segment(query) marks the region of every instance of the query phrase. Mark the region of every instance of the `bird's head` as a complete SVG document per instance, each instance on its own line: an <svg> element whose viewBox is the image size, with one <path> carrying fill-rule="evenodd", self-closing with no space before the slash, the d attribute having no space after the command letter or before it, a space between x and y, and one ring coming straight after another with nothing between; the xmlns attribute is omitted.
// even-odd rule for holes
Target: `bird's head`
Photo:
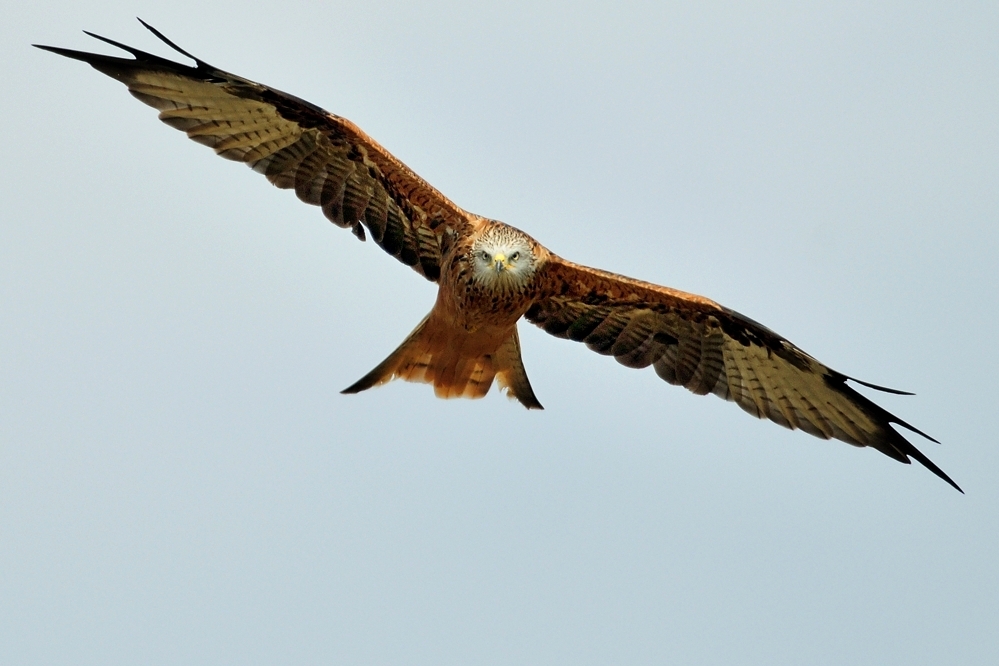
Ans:
<svg viewBox="0 0 999 666"><path fill-rule="evenodd" d="M528 284L536 269L536 258L533 249L535 245L527 235L509 226L497 224L488 229L472 244L470 252L470 261L476 281L494 290L520 289Z"/></svg>

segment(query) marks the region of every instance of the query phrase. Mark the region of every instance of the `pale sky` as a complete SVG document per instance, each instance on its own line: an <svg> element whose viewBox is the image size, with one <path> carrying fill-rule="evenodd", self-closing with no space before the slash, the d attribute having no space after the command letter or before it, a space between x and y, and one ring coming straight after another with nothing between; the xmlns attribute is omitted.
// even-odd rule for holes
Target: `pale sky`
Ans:
<svg viewBox="0 0 999 666"><path fill-rule="evenodd" d="M999 8L993 3L631 3L270 3L33 2L9 11L0 26L2 143L0 202L0 664L999 664L999 449L996 444L999 212ZM174 57L133 18L138 15L211 64L300 96L353 121L465 209L512 223L571 260L705 295L766 324L838 371L918 395L866 394L943 443L910 439L965 489L963 497L924 468L755 420L729 402L697 396L522 323L523 361L545 412L529 412L494 391L481 401L439 401L428 386L398 382L353 397L338 394L384 358L432 307L435 288L373 246L326 222L319 211L160 123L119 84L85 65L30 48L32 42L115 54L82 29Z"/></svg>

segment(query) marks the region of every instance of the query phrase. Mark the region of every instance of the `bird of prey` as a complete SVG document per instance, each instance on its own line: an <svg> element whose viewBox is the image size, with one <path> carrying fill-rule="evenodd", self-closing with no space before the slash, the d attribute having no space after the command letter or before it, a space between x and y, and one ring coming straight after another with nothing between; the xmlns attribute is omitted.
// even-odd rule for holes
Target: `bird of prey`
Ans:
<svg viewBox="0 0 999 666"><path fill-rule="evenodd" d="M216 68L180 48L155 29L143 22L163 42L194 61L193 67L165 59L88 32L93 37L129 52L131 59L39 45L42 49L83 62L126 85L133 96L159 110L159 119L228 159L245 163L279 188L292 189L302 201L318 206L333 224L351 230L362 241L368 236L381 248L439 287L434 307L394 352L343 393L357 393L397 378L432 384L438 397L483 397L496 379L501 389L529 409L541 409L523 366L517 324L521 317L557 337L576 341L631 368L651 367L664 380L698 394L713 394L735 403L754 416L825 439L834 438L859 447L869 446L907 465L912 457L960 492L958 485L894 428L893 423L935 441L854 390L848 380L889 393L903 393L862 382L831 369L768 328L710 299L569 262L512 226L465 211L413 172L352 122L301 99Z"/></svg>

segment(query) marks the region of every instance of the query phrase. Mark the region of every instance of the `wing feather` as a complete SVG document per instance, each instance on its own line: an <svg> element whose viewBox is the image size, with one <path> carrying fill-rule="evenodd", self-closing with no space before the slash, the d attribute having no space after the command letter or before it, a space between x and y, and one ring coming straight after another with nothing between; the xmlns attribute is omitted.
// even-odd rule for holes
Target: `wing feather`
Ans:
<svg viewBox="0 0 999 666"><path fill-rule="evenodd" d="M714 394L731 401L754 416L825 439L834 438L860 447L870 446L903 463L912 457L959 490L948 476L891 427L892 423L915 430L847 385L847 376L835 372L769 329L706 298L577 265L552 255L544 268L542 295L526 313L526 318L554 336L582 342L598 353L613 356L627 367L642 368L652 365L657 375L670 384L682 386L696 394Z"/></svg>
<svg viewBox="0 0 999 666"><path fill-rule="evenodd" d="M301 201L320 207L326 218L365 240L366 232L387 252L432 281L439 280L446 233L467 238L482 223L442 195L351 122L296 97L218 69L184 51L143 22L162 41L195 61L194 67L174 62L90 33L94 37L131 53L128 59L47 46L38 47L83 62L124 83L135 98L159 110L160 120L225 158L245 163L280 189L292 189ZM629 368L652 367L661 379L699 394L711 393L735 403L752 415L823 438L835 438L857 446L870 446L906 464L912 457L960 491L960 487L891 426L895 424L932 439L864 397L845 382L852 379L829 368L767 328L706 298L573 264L552 255L541 269L542 291L525 316L554 336L581 342L600 354L610 355ZM473 388L482 372L468 368ZM902 393L853 380L879 390Z"/></svg>
<svg viewBox="0 0 999 666"><path fill-rule="evenodd" d="M448 229L459 234L471 233L478 221L442 195L351 122L293 96L218 69L186 53L153 28L143 23L164 42L195 61L195 67L174 62L90 33L94 37L130 52L134 58L122 58L45 46L38 47L81 61L124 83L134 97L160 111L159 118L168 125L186 133L191 140L210 147L223 158L246 163L280 189L292 189L303 202L320 207L325 216L337 226L351 229L363 241L366 230L385 251L434 282L440 277L441 235Z"/></svg>

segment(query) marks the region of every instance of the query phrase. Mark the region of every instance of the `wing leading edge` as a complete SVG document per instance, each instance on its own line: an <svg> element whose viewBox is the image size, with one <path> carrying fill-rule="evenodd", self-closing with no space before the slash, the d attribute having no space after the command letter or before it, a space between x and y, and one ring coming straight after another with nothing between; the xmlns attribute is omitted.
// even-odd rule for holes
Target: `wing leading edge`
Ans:
<svg viewBox="0 0 999 666"><path fill-rule="evenodd" d="M474 219L417 175L354 124L297 97L220 70L181 49L146 23L142 24L172 48L196 61L194 67L175 62L88 32L90 36L127 51L134 58L122 58L49 46L34 46L87 64L126 85L135 98L159 110L161 120L230 160L244 162L279 188L293 189L301 200L320 207L327 218L338 226L351 229L362 241L369 234L380 247L433 282L439 280L441 257L441 235L447 229L466 234L474 225Z"/></svg>
<svg viewBox="0 0 999 666"><path fill-rule="evenodd" d="M837 439L859 447L869 446L903 463L914 459L962 493L961 487L890 425L896 424L935 442L937 441L879 406L846 384L851 378L834 371L771 330L738 313L703 297L585 267L554 257L546 268L546 298L540 299L524 316L553 336L585 343L592 351L611 356L629 368L652 367L661 379L700 395L713 394L735 403L751 415L825 439ZM860 381L868 387L892 393L905 393Z"/></svg>

